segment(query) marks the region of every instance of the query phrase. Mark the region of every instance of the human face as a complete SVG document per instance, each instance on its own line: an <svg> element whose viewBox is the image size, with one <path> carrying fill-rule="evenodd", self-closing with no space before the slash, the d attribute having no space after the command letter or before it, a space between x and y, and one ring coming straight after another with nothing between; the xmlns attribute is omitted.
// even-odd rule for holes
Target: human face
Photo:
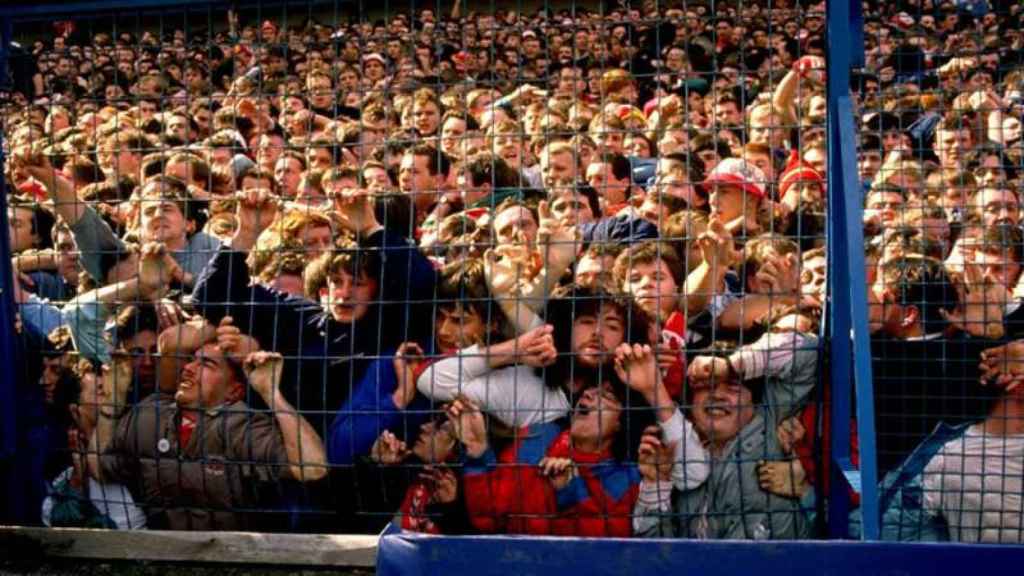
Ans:
<svg viewBox="0 0 1024 576"><path fill-rule="evenodd" d="M668 266L663 260L659 259L655 262L632 262L622 287L623 291L632 295L638 305L654 318L667 318L678 306L679 291L678 286Z"/></svg>
<svg viewBox="0 0 1024 576"><path fill-rule="evenodd" d="M574 97L578 97L584 93L586 89L586 85L581 72L578 68L562 68L559 73L558 82L555 93L559 95L566 95ZM569 57L571 60L571 47L566 47L569 52Z"/></svg>
<svg viewBox="0 0 1024 576"><path fill-rule="evenodd" d="M758 153L748 153L743 156L746 162L755 166L762 171L765 177L765 182L761 185L766 186L770 183L775 181L775 172L773 162L771 158L768 154Z"/></svg>
<svg viewBox="0 0 1024 576"><path fill-rule="evenodd" d="M25 208L8 208L8 231L11 244L11 252L18 253L34 247L38 245L40 241L40 237L34 227L33 219L34 215L32 210Z"/></svg>
<svg viewBox="0 0 1024 576"><path fill-rule="evenodd" d="M713 446L721 447L736 437L740 431L753 419L754 409L750 390L738 382L722 381L694 389L693 397L693 406L691 412L694 424L701 436Z"/></svg>
<svg viewBox="0 0 1024 576"><path fill-rule="evenodd" d="M433 136L437 132L440 121L440 114L438 106L431 101L419 101L414 104L413 111L413 120L414 126L421 137L426 137Z"/></svg>
<svg viewBox="0 0 1024 576"><path fill-rule="evenodd" d="M715 119L720 125L727 126L735 126L740 124L741 116L738 107L735 102L728 101L715 104L714 114Z"/></svg>
<svg viewBox="0 0 1024 576"><path fill-rule="evenodd" d="M174 116L168 121L167 132L168 134L180 138L186 142L190 142L190 129L188 120L180 116Z"/></svg>
<svg viewBox="0 0 1024 576"><path fill-rule="evenodd" d="M920 220L916 226L920 229L923 237L942 245L943 249L943 254L947 254L951 247L952 230L949 221L944 218L927 217Z"/></svg>
<svg viewBox="0 0 1024 576"><path fill-rule="evenodd" d="M523 152L520 138L516 134L498 134L493 136L492 143L494 153L501 158L513 169L519 169L522 164L522 160Z"/></svg>
<svg viewBox="0 0 1024 576"><path fill-rule="evenodd" d="M439 425L432 422L426 422L420 426L420 434L413 446L412 451L424 463L435 464L445 462L454 449L456 439L450 423L446 422Z"/></svg>
<svg viewBox="0 0 1024 576"><path fill-rule="evenodd" d="M639 158L649 158L651 155L650 147L647 141L641 137L633 135L630 135L625 138L623 146L625 153L631 156Z"/></svg>
<svg viewBox="0 0 1024 576"><path fill-rule="evenodd" d="M333 158L330 150L320 147L314 147L307 150L307 165L316 170L321 171L329 170L333 165Z"/></svg>
<svg viewBox="0 0 1024 576"><path fill-rule="evenodd" d="M383 78L385 70L384 65L379 60L371 59L364 62L363 66L364 74L368 80L375 82Z"/></svg>
<svg viewBox="0 0 1024 576"><path fill-rule="evenodd" d="M612 279L611 271L613 267L615 258L612 256L605 256L595 257L585 253L579 260L575 270L574 279L578 284L586 286L607 286L611 285Z"/></svg>
<svg viewBox="0 0 1024 576"><path fill-rule="evenodd" d="M376 166L372 166L364 169L363 176L368 188L372 192L380 192L390 190L392 187L390 176L384 168Z"/></svg>
<svg viewBox="0 0 1024 576"><path fill-rule="evenodd" d="M961 163L971 146L971 138L969 130L965 129L941 129L936 132L936 152L940 161L940 165L945 168L959 168Z"/></svg>
<svg viewBox="0 0 1024 576"><path fill-rule="evenodd" d="M571 437L577 445L594 447L600 450L607 450L613 445L615 435L620 431L620 419L623 408L621 403L616 397L608 385L597 387L590 387L582 392L573 413L570 430Z"/></svg>
<svg viewBox="0 0 1024 576"><path fill-rule="evenodd" d="M328 226L324 226L315 224L311 224L304 227L301 233L301 240L308 259L312 260L318 257L333 246L333 236L332 229Z"/></svg>
<svg viewBox="0 0 1024 576"><path fill-rule="evenodd" d="M133 375L141 390L149 392L155 390L156 379L157 333L151 330L142 330L137 333L126 343L125 352L130 355L133 363ZM174 383L165 383L172 386Z"/></svg>
<svg viewBox="0 0 1024 576"><path fill-rule="evenodd" d="M193 119L197 125L198 129L197 137L203 137L209 135L212 123L212 112L206 109L202 109L195 112Z"/></svg>
<svg viewBox="0 0 1024 576"><path fill-rule="evenodd" d="M280 136L272 135L264 135L260 137L257 155L260 166L269 171L273 171L276 164L284 149L284 141Z"/></svg>
<svg viewBox="0 0 1024 576"><path fill-rule="evenodd" d="M982 269L985 276L991 278L1008 290L1014 289L1021 272L1021 264L1013 260L1011 254L996 250L975 250L975 261Z"/></svg>
<svg viewBox="0 0 1024 576"><path fill-rule="evenodd" d="M330 312L335 321L342 323L353 323L364 317L377 293L377 282L363 273L357 278L343 270L329 276L327 291L321 295L322 303Z"/></svg>
<svg viewBox="0 0 1024 576"><path fill-rule="evenodd" d="M1005 183L1007 179L1006 171L1002 164L998 156L986 156L979 167L975 169L974 174L979 185L983 187L992 186L997 186Z"/></svg>
<svg viewBox="0 0 1024 576"><path fill-rule="evenodd" d="M61 356L57 357L43 357L42 370L39 382L43 390L45 404L54 404L57 391L60 381L66 370L64 358Z"/></svg>
<svg viewBox="0 0 1024 576"><path fill-rule="evenodd" d="M753 197L749 197L739 186L724 184L717 184L712 187L710 198L711 212L712 216L718 216L721 221L727 223L735 220L745 214L752 214L756 208L756 201Z"/></svg>
<svg viewBox="0 0 1024 576"><path fill-rule="evenodd" d="M71 415L80 431L87 432L94 430L99 416L99 402L98 379L95 373L90 371L82 375L80 379L80 391L77 404L71 406Z"/></svg>
<svg viewBox="0 0 1024 576"><path fill-rule="evenodd" d="M146 101L142 101L139 105L139 109L140 117L145 121L152 119L159 110L157 104L153 102Z"/></svg>
<svg viewBox="0 0 1024 576"><path fill-rule="evenodd" d="M576 226L591 222L596 218L587 199L581 195L576 194L572 189L567 189L555 194L551 206L552 215L560 221L571 226Z"/></svg>
<svg viewBox="0 0 1024 576"><path fill-rule="evenodd" d="M628 179L624 180L617 180L612 172L612 166L603 162L590 163L587 168L586 175L586 180L598 193L608 205L620 204L626 200L628 188Z"/></svg>
<svg viewBox="0 0 1024 576"><path fill-rule="evenodd" d="M109 84L105 87L104 92L105 98L109 101L113 101L121 98L124 96L124 92L119 85L113 84Z"/></svg>
<svg viewBox="0 0 1024 576"><path fill-rule="evenodd" d="M801 276L801 290L804 295L814 298L821 304L825 293L827 279L826 272L827 258L823 255L805 259L802 265Z"/></svg>
<svg viewBox="0 0 1024 576"><path fill-rule="evenodd" d="M141 159L141 155L124 148L112 150L108 149L100 151L100 155L106 158L101 158L101 162L105 161L106 165L110 167L113 176L118 177L126 175L138 178Z"/></svg>
<svg viewBox="0 0 1024 576"><path fill-rule="evenodd" d="M495 215L493 226L498 244L519 245L525 244L531 247L537 235L538 225L531 211L521 206L512 206Z"/></svg>
<svg viewBox="0 0 1024 576"><path fill-rule="evenodd" d="M813 147L805 152L802 157L803 160L820 174L827 174L827 158L824 152L824 149L819 147ZM774 171L772 171L772 178L774 178Z"/></svg>
<svg viewBox="0 0 1024 576"><path fill-rule="evenodd" d="M1020 206L1016 196L1008 190L997 188L987 188L979 191L975 201L981 213L984 226L987 228L1002 224L1007 225L1017 225L1020 221Z"/></svg>
<svg viewBox="0 0 1024 576"><path fill-rule="evenodd" d="M574 320L572 330L572 353L576 363L587 368L596 369L609 361L617 348L625 340L625 321L620 310L615 305L602 305L598 314L579 314Z"/></svg>
<svg viewBox="0 0 1024 576"><path fill-rule="evenodd" d="M238 392L243 383L237 382L225 356L217 344L209 343L197 350L191 362L185 365L174 399L180 409L210 409L222 405Z"/></svg>
<svg viewBox="0 0 1024 576"><path fill-rule="evenodd" d="M669 154L677 152L686 152L688 144L688 134L683 130L666 130L662 135L658 141L658 149L661 154Z"/></svg>
<svg viewBox="0 0 1024 576"><path fill-rule="evenodd" d="M283 196L290 198L296 195L302 174L302 167L297 159L289 157L280 157L274 168L274 177Z"/></svg>
<svg viewBox="0 0 1024 576"><path fill-rule="evenodd" d="M321 76L317 76L310 79L307 85L311 107L321 110L329 109L333 103L334 93L332 89L332 83L329 78Z"/></svg>
<svg viewBox="0 0 1024 576"><path fill-rule="evenodd" d="M458 152L461 147L461 138L466 134L466 122L462 119L454 117L449 117L442 126L441 139L441 149L450 156L455 157L459 156Z"/></svg>
<svg viewBox="0 0 1024 576"><path fill-rule="evenodd" d="M79 257L74 237L71 233L63 232L57 235L56 240L56 248L58 256L57 267L57 271L65 280L74 285L78 284L78 269Z"/></svg>
<svg viewBox="0 0 1024 576"><path fill-rule="evenodd" d="M543 154L541 157L541 170L543 183L546 188L552 189L558 181L576 182L577 173L572 151L565 151L554 154Z"/></svg>
<svg viewBox="0 0 1024 576"><path fill-rule="evenodd" d="M152 241L166 243L171 250L178 250L183 248L185 244L187 231L187 221L176 203L169 200L162 200L158 191L152 191L148 194L144 194L140 214L140 231L144 242Z"/></svg>
<svg viewBox="0 0 1024 576"><path fill-rule="evenodd" d="M453 306L438 308L436 323L436 342L439 350L444 354L449 354L476 344L482 343L486 337L487 331L485 320L473 309L456 302Z"/></svg>
<svg viewBox="0 0 1024 576"><path fill-rule="evenodd" d="M438 193L442 186L441 174L434 175L430 174L430 159L425 156L408 153L403 155L399 169L399 187L403 193L414 194L414 200L417 210L426 211L433 204Z"/></svg>
<svg viewBox="0 0 1024 576"><path fill-rule="evenodd" d="M877 174L882 164L882 156L880 152L876 150L866 150L859 153L858 167L860 175L863 180L872 180Z"/></svg>
<svg viewBox="0 0 1024 576"><path fill-rule="evenodd" d="M605 152L611 152L617 154L623 153L623 149L624 135L622 131L606 127L593 134L593 138L600 151Z"/></svg>
<svg viewBox="0 0 1024 576"><path fill-rule="evenodd" d="M903 198L899 193L885 192L872 192L869 197L865 209L865 216L870 217L876 214L880 216L881 220L884 224L891 224L896 220L905 203Z"/></svg>

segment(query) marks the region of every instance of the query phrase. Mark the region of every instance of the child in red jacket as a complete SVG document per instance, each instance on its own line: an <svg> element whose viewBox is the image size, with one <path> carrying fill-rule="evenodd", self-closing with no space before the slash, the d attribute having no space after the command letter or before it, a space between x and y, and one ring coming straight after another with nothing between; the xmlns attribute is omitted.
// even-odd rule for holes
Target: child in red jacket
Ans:
<svg viewBox="0 0 1024 576"><path fill-rule="evenodd" d="M483 414L469 401L461 397L448 408L448 414L466 451L464 474L465 500L471 524L482 533L629 537L633 534L634 509L650 512L668 512L672 484L672 464L676 446L682 442L683 430L670 428L666 423L682 421L674 404L659 407L661 428L653 426L645 430L640 445L640 466L614 457L616 444L626 438L622 417L624 401L608 383L583 390L566 430L556 422L535 425L517 430L510 444L497 452L490 446ZM631 348L628 354L619 353L616 372L629 386L646 397L668 398L663 389L647 391L645 380L656 381L657 364L651 346ZM650 377L637 376L641 371Z"/></svg>

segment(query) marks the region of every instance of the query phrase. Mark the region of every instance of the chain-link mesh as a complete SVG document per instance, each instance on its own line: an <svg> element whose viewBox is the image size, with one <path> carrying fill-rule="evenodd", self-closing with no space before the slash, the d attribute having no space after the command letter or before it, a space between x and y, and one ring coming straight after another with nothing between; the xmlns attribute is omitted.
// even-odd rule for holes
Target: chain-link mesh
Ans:
<svg viewBox="0 0 1024 576"><path fill-rule="evenodd" d="M825 229L827 179L824 6L772 1L601 3L280 3L267 0L233 9L192 4L177 11L80 14L58 21L18 23L3 120L8 213L23 349L24 477L38 480L17 522L58 526L374 533L390 522L426 533L781 539L820 538L830 486L830 407L820 326L827 315ZM1019 541L1022 510L1017 344L981 353L1012 338L1021 249L1016 181L1020 132L1017 7L911 3L866 9L867 66L855 76L872 315L877 434L886 538Z"/></svg>
<svg viewBox="0 0 1024 576"><path fill-rule="evenodd" d="M884 537L905 540L949 540L969 542L1022 542L1022 468L1024 453L1017 387L1019 280L1022 243L1019 200L1020 136L1020 6L1005 2L967 2L886 6L865 24L866 68L857 77L855 94L860 104L859 172L864 184L864 219L871 318L876 420Z"/></svg>

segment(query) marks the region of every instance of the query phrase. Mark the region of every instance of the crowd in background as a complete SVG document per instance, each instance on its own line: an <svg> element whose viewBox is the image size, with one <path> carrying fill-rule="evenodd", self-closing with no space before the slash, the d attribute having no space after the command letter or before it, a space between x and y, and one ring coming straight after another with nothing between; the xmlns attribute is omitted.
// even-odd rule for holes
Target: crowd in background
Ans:
<svg viewBox="0 0 1024 576"><path fill-rule="evenodd" d="M830 422L822 323L827 301L825 233L827 186L824 3L695 0L514 11L440 5L347 22L229 12L214 26L100 31L83 22L57 22L52 37L22 47L3 115L7 204L23 381L19 389L16 522L31 524L139 529L377 532L389 522L419 532L729 539L800 539L822 535L824 502L839 490L858 502L855 490L829 481L832 425L849 426L856 455L856 424ZM853 73L852 103L857 120L859 189L846 202L863 204L876 428L885 539L1024 542L1024 344L1020 180L1024 159L1024 50L1020 5L1012 1L865 2L866 64Z"/></svg>

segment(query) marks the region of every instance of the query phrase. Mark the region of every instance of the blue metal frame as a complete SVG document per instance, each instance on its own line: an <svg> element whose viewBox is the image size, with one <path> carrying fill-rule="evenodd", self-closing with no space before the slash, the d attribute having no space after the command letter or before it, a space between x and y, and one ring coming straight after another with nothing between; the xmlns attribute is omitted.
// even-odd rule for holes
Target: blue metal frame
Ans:
<svg viewBox="0 0 1024 576"><path fill-rule="evenodd" d="M149 11L166 8L183 11L193 8L204 9L219 8L226 9L230 7L243 8L262 5L262 0L81 0L68 2L40 2L21 4L0 5L0 17L14 16L27 19L37 19L41 17L66 17L72 15L79 17L93 13L105 13L133 11ZM292 3L301 4L305 6L334 4L340 6L348 4L354 4L355 0L279 0L279 4Z"/></svg>
<svg viewBox="0 0 1024 576"><path fill-rule="evenodd" d="M0 461L13 456L16 448L17 434L17 404L16 397L17 375L16 371L17 363L10 360L20 357L18 350L19 341L15 332L15 303L13 297L13 283L10 240L8 233L8 223L5 179L0 178L0 358L4 359L0 363ZM0 78L5 78L13 27L11 19L3 16L0 20ZM3 147L3 134L0 132L0 167L4 163Z"/></svg>
<svg viewBox="0 0 1024 576"><path fill-rule="evenodd" d="M861 188L856 167L855 121L849 81L851 67L863 62L863 20L859 0L830 0L827 4L827 64L829 208L828 243L829 306L828 323L830 333L831 420L832 487L829 503L829 535L833 538L844 538L848 536L849 496L844 487L848 485L860 493L863 520L862 539L877 540L880 535L877 466L875 442L874 409L863 241ZM856 393L856 409L859 446L859 471L852 466L849 426L853 389Z"/></svg>
<svg viewBox="0 0 1024 576"><path fill-rule="evenodd" d="M528 539L502 536L470 536L448 537L399 532L384 534L380 540L377 557L377 576L413 576L441 574L472 574L476 576L507 576L511 574L529 574L533 576L563 576L576 568L590 576L621 576L625 574L662 574L676 576L733 576L739 574L828 574L836 576L928 575L1002 572L1008 566L1018 565L1024 551L1023 546L834 541L725 541L532 537Z"/></svg>

